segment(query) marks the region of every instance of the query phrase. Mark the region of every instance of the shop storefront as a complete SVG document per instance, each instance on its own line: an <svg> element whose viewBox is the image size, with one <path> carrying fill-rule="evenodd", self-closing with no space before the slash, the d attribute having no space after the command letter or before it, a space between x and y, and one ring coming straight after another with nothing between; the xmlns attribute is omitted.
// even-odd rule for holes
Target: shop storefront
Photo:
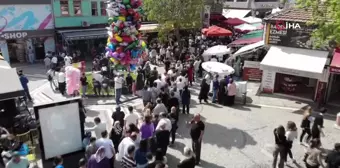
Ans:
<svg viewBox="0 0 340 168"><path fill-rule="evenodd" d="M48 51L53 52L55 51L54 34L54 30L34 30L30 31L17 31L7 32L1 33L0 38L0 48L3 55L5 59L11 63L21 63L34 61L39 60L43 60L45 57L45 55ZM30 49L34 53L33 57L29 58Z"/></svg>
<svg viewBox="0 0 340 168"><path fill-rule="evenodd" d="M292 97L316 101L322 98L323 100L326 94L329 75L329 64L332 56L326 47L316 49L310 35L315 29L315 27L307 25L308 18L304 18L305 22L297 22L282 20L279 18L288 18L285 16L300 16L305 11L297 11L300 9L292 9L287 11L272 15L265 19L267 23L265 27L265 43L270 46L269 50L260 64L260 68L263 72L261 83L261 90L265 93L278 93Z"/></svg>
<svg viewBox="0 0 340 168"><path fill-rule="evenodd" d="M340 49L335 49L334 52L332 60L329 68L330 74L328 89L326 101L330 103L331 104L335 104L339 105L340 103Z"/></svg>
<svg viewBox="0 0 340 168"><path fill-rule="evenodd" d="M54 26L52 10L51 6L50 1L46 0L39 0L41 1L29 2L25 2L13 1L14 5L7 5L5 4L0 6L0 12L4 15L1 15L0 22L0 49L2 53L5 60L11 63L19 63L32 62L44 59L45 55L48 51L55 52L54 30Z"/></svg>

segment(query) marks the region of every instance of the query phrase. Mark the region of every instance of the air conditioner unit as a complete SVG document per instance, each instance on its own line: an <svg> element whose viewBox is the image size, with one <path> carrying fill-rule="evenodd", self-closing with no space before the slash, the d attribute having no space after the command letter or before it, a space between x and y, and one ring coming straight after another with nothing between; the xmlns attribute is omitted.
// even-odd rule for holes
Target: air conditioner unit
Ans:
<svg viewBox="0 0 340 168"><path fill-rule="evenodd" d="M89 27L91 25L86 21L82 21L81 23L82 27Z"/></svg>

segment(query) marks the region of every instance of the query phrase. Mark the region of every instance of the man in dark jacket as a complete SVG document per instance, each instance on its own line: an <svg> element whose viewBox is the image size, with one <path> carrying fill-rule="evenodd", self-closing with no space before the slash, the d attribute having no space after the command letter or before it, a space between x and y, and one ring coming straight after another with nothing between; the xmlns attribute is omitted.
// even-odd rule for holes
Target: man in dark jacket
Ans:
<svg viewBox="0 0 340 168"><path fill-rule="evenodd" d="M170 131L168 130L166 130L166 123L162 122L164 123L158 123L162 125L160 125L158 130L156 130L155 134L156 136L157 148L161 148L163 155L164 156L166 155L168 144L169 146Z"/></svg>
<svg viewBox="0 0 340 168"><path fill-rule="evenodd" d="M121 112L121 108L122 107L118 106L117 105L116 110L112 115L113 123L116 121L119 121L122 129L123 127L124 129L124 122L125 114L122 110Z"/></svg>
<svg viewBox="0 0 340 168"><path fill-rule="evenodd" d="M177 110L179 107L179 102L178 98L175 97L175 94L176 93L172 92L170 94L170 99L168 101L168 107L167 105L168 111L170 111L172 107L176 107Z"/></svg>
<svg viewBox="0 0 340 168"><path fill-rule="evenodd" d="M325 161L327 164L328 168L339 168L340 166L340 143L336 143L334 146L334 150L328 154Z"/></svg>
<svg viewBox="0 0 340 168"><path fill-rule="evenodd" d="M29 81L27 77L25 76L24 75L22 70L20 70L18 71L19 79L20 81L26 96L25 95L26 100L28 98L29 101L32 101L32 98L29 91L28 85Z"/></svg>

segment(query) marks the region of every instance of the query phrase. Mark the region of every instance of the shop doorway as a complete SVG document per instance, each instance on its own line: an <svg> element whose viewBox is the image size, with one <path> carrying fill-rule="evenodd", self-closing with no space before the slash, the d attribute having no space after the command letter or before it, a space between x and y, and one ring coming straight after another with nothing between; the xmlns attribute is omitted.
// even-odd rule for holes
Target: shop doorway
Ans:
<svg viewBox="0 0 340 168"><path fill-rule="evenodd" d="M340 102L340 74L331 74L331 80L330 80L331 82L329 86L330 86L330 89L328 93L328 102L336 104L339 104Z"/></svg>
<svg viewBox="0 0 340 168"><path fill-rule="evenodd" d="M43 40L39 38L35 38L34 40L33 38L33 45L35 53L35 59L38 60L42 60L44 59L46 54L45 55L44 42Z"/></svg>
<svg viewBox="0 0 340 168"><path fill-rule="evenodd" d="M26 55L26 42L23 40L7 40L8 50L10 61L12 63L22 63L27 62Z"/></svg>
<svg viewBox="0 0 340 168"><path fill-rule="evenodd" d="M274 92L279 93L290 95L307 99L314 99L315 90L317 85L317 79L314 79L303 77L291 75L276 73Z"/></svg>

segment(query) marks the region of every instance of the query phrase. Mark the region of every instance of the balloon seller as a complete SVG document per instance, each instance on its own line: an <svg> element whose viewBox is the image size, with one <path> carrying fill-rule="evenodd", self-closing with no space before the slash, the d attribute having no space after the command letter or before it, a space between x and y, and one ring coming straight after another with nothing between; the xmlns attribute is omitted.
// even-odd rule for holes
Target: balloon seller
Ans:
<svg viewBox="0 0 340 168"><path fill-rule="evenodd" d="M116 69L124 69L130 71L135 71L138 61L142 56L147 46L145 42L141 40L141 35L138 30L140 29L141 25L141 17L144 13L141 0L108 0L107 10L106 8L109 17L108 21L109 23L108 34L109 36L107 41L106 52L106 56L110 58L110 61L114 63Z"/></svg>

